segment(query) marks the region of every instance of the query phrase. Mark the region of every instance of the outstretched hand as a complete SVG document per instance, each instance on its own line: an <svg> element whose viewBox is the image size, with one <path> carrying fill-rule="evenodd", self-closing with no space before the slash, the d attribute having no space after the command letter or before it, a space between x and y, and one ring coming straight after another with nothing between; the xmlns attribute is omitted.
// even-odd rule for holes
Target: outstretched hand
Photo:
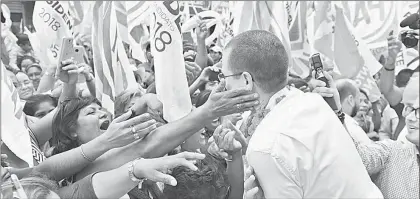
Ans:
<svg viewBox="0 0 420 199"><path fill-rule="evenodd" d="M204 154L188 152L184 152L174 155L151 159L141 159L135 164L134 169L134 173L136 177L145 178L157 182L162 182L172 186L176 186L177 182L175 178L170 175L168 175L173 168L180 166L186 167L194 171L198 169L194 164L196 160L200 160L205 158Z"/></svg>
<svg viewBox="0 0 420 199"><path fill-rule="evenodd" d="M216 88L211 93L208 100L203 106L199 107L205 110L209 114L210 118L214 119L220 117L236 113L243 112L250 110L259 104L259 95L251 90L250 88L239 88L227 91L225 91L225 87L226 83L223 79Z"/></svg>

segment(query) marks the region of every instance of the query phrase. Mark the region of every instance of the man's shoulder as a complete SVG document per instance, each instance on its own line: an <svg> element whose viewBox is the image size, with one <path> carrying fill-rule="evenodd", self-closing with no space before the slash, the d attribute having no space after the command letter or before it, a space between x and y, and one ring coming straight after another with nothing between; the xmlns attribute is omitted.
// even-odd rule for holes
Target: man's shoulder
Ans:
<svg viewBox="0 0 420 199"><path fill-rule="evenodd" d="M278 104L272 110L259 124L251 138L249 146L254 147L262 148L265 150L270 150L270 148L277 144L281 144L282 145L294 143L295 144L300 143L304 143L304 140L319 133L322 133L322 129L326 127L326 126L322 124L336 116L325 102L322 97L317 94L307 93L298 93L285 98Z"/></svg>

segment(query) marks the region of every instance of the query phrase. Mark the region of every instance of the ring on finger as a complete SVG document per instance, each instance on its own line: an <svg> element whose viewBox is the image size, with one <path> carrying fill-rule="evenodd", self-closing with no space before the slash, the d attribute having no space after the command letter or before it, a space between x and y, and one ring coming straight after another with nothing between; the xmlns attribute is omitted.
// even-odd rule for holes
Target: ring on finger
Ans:
<svg viewBox="0 0 420 199"><path fill-rule="evenodd" d="M138 133L134 133L133 135L136 140L140 139L140 137Z"/></svg>
<svg viewBox="0 0 420 199"><path fill-rule="evenodd" d="M236 107L237 109L241 109L241 104L237 104Z"/></svg>
<svg viewBox="0 0 420 199"><path fill-rule="evenodd" d="M134 126L131 126L131 131L134 135L136 132L136 130Z"/></svg>

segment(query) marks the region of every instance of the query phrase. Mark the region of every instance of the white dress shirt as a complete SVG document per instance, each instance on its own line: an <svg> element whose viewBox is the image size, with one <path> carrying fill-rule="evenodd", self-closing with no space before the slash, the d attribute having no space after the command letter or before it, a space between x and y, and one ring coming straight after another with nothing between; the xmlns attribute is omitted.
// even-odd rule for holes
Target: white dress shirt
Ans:
<svg viewBox="0 0 420 199"><path fill-rule="evenodd" d="M368 144L373 142L367 135L365 131L361 128L356 120L355 120L350 116L346 114L345 117L345 124L348 131L352 136L355 139L359 142L361 143Z"/></svg>
<svg viewBox="0 0 420 199"><path fill-rule="evenodd" d="M338 118L320 95L311 93L305 93L293 88L289 91L279 91L287 93L285 98L275 105L257 127L250 141L246 155L249 164L254 168L255 174L262 188L266 198L383 198L381 193L371 180L364 166L352 140Z"/></svg>

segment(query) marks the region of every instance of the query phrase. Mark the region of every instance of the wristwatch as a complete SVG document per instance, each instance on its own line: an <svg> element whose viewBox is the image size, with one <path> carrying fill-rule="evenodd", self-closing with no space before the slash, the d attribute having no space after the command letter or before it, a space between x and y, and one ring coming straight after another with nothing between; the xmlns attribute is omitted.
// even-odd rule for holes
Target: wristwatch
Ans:
<svg viewBox="0 0 420 199"><path fill-rule="evenodd" d="M144 178L137 178L134 173L134 167L137 162L138 161L142 159L143 158L140 158L136 159L130 162L128 166L128 172L130 179L134 182L140 184L138 185L142 184L142 182L146 179Z"/></svg>

